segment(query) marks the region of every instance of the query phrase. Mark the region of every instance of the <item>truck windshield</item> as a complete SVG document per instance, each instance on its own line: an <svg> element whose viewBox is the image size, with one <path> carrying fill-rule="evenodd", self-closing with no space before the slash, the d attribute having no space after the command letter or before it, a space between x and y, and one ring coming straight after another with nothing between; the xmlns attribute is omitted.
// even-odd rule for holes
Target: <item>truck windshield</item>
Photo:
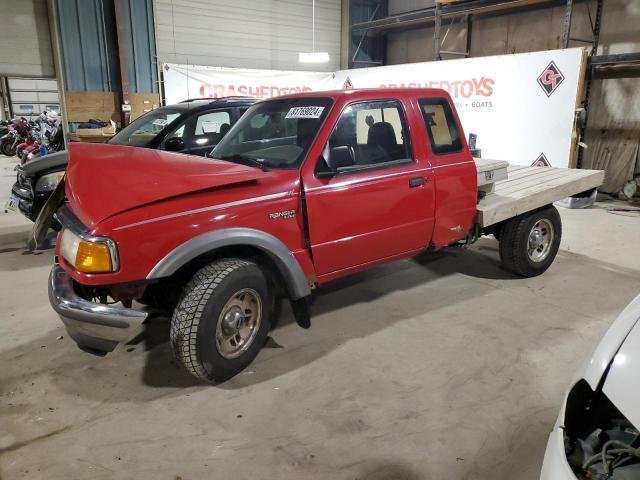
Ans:
<svg viewBox="0 0 640 480"><path fill-rule="evenodd" d="M250 108L213 150L210 155L214 158L258 166L264 169L273 168L293 169L299 167L331 106L333 100L323 97L308 97L310 98L276 99L259 103Z"/></svg>
<svg viewBox="0 0 640 480"><path fill-rule="evenodd" d="M108 141L109 144L123 145L143 147L147 147L152 140L168 125L179 117L182 111L174 108L158 108L138 118L123 129Z"/></svg>

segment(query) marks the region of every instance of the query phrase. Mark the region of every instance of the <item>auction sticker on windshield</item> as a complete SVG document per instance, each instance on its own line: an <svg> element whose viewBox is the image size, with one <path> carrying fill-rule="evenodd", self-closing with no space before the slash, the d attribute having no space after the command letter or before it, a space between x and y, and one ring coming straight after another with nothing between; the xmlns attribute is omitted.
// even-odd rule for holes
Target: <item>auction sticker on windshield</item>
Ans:
<svg viewBox="0 0 640 480"><path fill-rule="evenodd" d="M321 106L300 106L298 107L294 107L289 110L285 118L289 119L292 118L309 118L316 119L320 117L325 107Z"/></svg>
<svg viewBox="0 0 640 480"><path fill-rule="evenodd" d="M162 118L158 118L153 121L152 124L160 126L164 126L168 124L169 123L168 120Z"/></svg>

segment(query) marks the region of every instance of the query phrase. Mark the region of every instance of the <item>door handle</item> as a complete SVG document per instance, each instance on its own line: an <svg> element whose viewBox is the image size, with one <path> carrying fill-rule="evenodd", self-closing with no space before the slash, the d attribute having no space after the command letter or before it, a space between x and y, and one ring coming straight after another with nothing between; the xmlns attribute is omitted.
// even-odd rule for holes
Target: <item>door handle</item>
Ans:
<svg viewBox="0 0 640 480"><path fill-rule="evenodd" d="M413 178L409 180L409 184L410 188L414 188L416 187L423 186L425 182L425 181L424 177L416 177L418 178Z"/></svg>

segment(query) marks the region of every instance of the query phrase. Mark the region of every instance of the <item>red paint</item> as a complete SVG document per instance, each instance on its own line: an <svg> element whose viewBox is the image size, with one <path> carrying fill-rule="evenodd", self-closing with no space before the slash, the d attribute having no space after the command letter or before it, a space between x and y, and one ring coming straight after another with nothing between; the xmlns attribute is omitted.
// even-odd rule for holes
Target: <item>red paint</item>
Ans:
<svg viewBox="0 0 640 480"><path fill-rule="evenodd" d="M205 158L125 146L72 144L67 175L67 196L71 209L94 235L111 237L117 243L121 269L115 273L90 275L77 272L59 256L60 265L78 282L88 285L110 285L144 280L156 264L173 249L197 235L220 228L245 227L258 229L275 236L289 248L307 276L316 278L322 283L380 263L413 255L430 247L441 248L464 237L474 224L477 193L476 170L451 99L445 91L429 89L374 89L296 94L289 97L332 97L334 102L300 170L273 170L265 172L255 168ZM413 152L414 164L323 179L316 178L314 171L319 157L342 110L351 102L393 98L403 105ZM463 151L454 154L434 155L431 149L417 99L442 96L450 103L463 138ZM302 191L304 191L310 244L308 249L305 237ZM270 220L269 213L295 211L294 218ZM409 179L425 178L424 186L409 188Z"/></svg>

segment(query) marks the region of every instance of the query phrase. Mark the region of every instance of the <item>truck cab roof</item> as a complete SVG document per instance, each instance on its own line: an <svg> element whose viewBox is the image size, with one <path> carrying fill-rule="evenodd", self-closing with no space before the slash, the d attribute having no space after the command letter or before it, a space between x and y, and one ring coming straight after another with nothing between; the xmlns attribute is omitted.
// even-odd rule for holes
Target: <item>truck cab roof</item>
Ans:
<svg viewBox="0 0 640 480"><path fill-rule="evenodd" d="M416 97L449 97L449 93L445 90L441 89L427 88L366 88L364 89L332 90L307 92L291 94L277 97L277 99L320 97L331 98L335 100L346 97L357 100L364 100L372 98L382 98L386 96L395 96L399 95L404 96L408 95Z"/></svg>

